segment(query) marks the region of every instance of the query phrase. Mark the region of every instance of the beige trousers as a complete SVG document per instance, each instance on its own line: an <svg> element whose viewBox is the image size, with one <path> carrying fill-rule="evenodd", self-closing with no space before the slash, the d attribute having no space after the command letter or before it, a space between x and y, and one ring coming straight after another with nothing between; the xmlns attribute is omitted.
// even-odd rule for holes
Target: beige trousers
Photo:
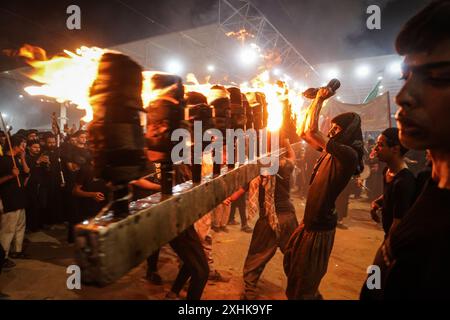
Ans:
<svg viewBox="0 0 450 320"><path fill-rule="evenodd" d="M8 257L9 251L18 253L22 252L22 246L24 238L25 232L26 222L25 209L18 209L20 210L13 211L6 213L1 214L0 237L0 242L6 253L6 257Z"/></svg>

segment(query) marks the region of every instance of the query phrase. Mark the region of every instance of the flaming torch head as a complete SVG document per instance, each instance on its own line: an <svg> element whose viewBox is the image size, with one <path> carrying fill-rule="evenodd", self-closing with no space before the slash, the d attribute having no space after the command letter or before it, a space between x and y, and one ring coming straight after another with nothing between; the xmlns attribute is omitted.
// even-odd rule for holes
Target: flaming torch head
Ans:
<svg viewBox="0 0 450 320"><path fill-rule="evenodd" d="M93 155L95 168L98 176L115 184L124 184L143 175L146 161L144 151L144 142L143 127L140 120L140 114L143 110L141 97L142 83L142 68L127 56L119 53L108 52L102 55L99 63L97 76L90 89L89 102L93 109L93 118L88 127L90 147Z"/></svg>
<svg viewBox="0 0 450 320"><path fill-rule="evenodd" d="M228 92L225 87L219 85L215 85L211 87L211 89L208 98L208 103L214 107L215 114L214 121L214 127L222 132L223 136L226 136L226 129L231 127L231 117L230 96Z"/></svg>
<svg viewBox="0 0 450 320"><path fill-rule="evenodd" d="M151 94L152 98L146 107L147 115L147 125L146 140L149 160L156 162L170 162L171 152L174 142L171 141L172 132L179 127L183 119L184 107L185 103L184 98L184 88L182 84L182 80L179 76L162 73L154 73L149 77Z"/></svg>
<svg viewBox="0 0 450 320"><path fill-rule="evenodd" d="M233 129L245 129L246 123L246 110L244 106L240 89L236 87L231 87L227 89L230 94L230 98L231 120L231 125Z"/></svg>

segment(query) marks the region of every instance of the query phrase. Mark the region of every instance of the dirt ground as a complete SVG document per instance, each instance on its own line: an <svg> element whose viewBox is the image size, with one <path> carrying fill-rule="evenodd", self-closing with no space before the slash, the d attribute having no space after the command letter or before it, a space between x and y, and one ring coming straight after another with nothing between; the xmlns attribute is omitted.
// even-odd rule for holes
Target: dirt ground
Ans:
<svg viewBox="0 0 450 320"><path fill-rule="evenodd" d="M81 290L68 290L66 284L67 276L66 267L74 263L73 256L74 248L65 242L66 231L63 225L55 229L28 235L27 253L31 255L31 260L16 260L17 267L4 271L0 276L0 291L9 295L11 299L148 299L153 300L162 299L169 290L178 270L178 264L176 256L168 246L163 247L159 263L160 273L164 280L163 286L152 285L144 279L146 266L144 262L113 284L102 288L83 285ZM366 277L366 271L383 239L383 233L380 227L371 220L369 214L369 202L362 200L351 200L349 214L345 221L348 229L337 229L334 246L326 275L321 283L320 290L325 299L353 300L358 298L360 289ZM213 254L216 268L231 276L231 280L227 283L208 282L203 295L202 299L239 299L243 286L242 269L252 235L240 231L240 226L229 226L230 233L214 233ZM283 255L279 251L268 264L259 282L259 299L279 300L286 299L284 292L286 281L282 265ZM302 219L305 201L294 195L292 198L295 204L299 221Z"/></svg>

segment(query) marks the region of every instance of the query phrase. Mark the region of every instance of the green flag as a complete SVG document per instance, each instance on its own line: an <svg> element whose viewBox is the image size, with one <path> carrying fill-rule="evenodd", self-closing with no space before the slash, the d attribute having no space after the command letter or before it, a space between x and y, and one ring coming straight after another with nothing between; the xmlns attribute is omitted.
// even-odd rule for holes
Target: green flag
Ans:
<svg viewBox="0 0 450 320"><path fill-rule="evenodd" d="M374 87L373 88L369 93L363 102L364 104L369 102L375 98L376 98L378 94L379 88L380 85L382 80L378 80Z"/></svg>

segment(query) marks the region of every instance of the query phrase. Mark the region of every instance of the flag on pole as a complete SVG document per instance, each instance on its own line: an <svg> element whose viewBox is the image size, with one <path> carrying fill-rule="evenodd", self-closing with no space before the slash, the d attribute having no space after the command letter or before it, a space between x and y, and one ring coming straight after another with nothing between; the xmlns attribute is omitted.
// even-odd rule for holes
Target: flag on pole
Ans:
<svg viewBox="0 0 450 320"><path fill-rule="evenodd" d="M380 85L382 80L378 80L374 87L373 88L369 93L363 102L363 104L370 102L372 100L378 96L379 88Z"/></svg>

